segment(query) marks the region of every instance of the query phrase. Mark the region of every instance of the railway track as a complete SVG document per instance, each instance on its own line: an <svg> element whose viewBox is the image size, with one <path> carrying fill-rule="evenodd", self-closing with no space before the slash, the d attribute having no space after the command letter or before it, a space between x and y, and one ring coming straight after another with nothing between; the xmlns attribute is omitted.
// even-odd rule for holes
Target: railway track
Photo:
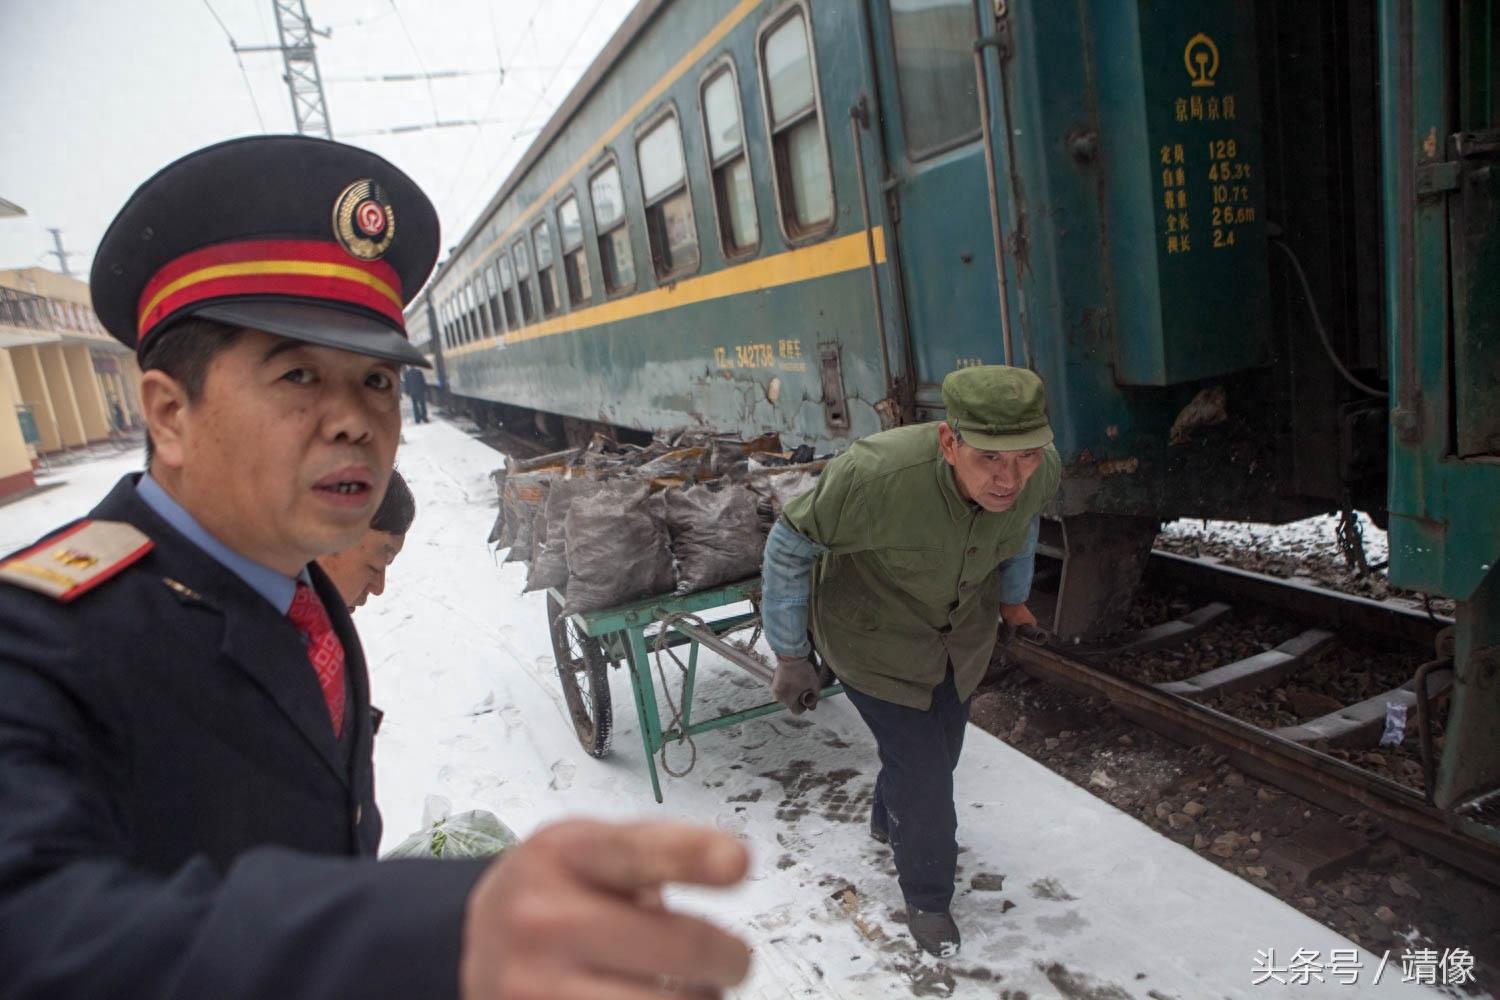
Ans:
<svg viewBox="0 0 1500 1000"><path fill-rule="evenodd" d="M1500 887L1500 843L1493 817L1438 810L1420 790L1339 758L1375 749L1385 725L1387 704L1406 705L1411 722L1407 737L1422 747L1422 788L1431 788L1437 755L1432 743L1442 721L1437 707L1451 681L1451 648L1446 619L1312 586L1225 567L1216 562L1157 552L1146 570L1146 586L1191 594L1191 610L1116 637L1106 645L1060 647L1013 642L1006 657L1037 679L1084 696L1106 699L1120 715L1180 744L1208 747L1248 774L1335 813L1368 812L1391 837ZM1315 660L1335 653L1341 643L1371 640L1410 659L1411 674L1407 682L1292 724L1266 726L1246 718L1245 706L1269 700L1273 690L1306 672ZM1278 645L1183 677L1143 680L1122 667L1141 658L1208 642L1215 627L1248 614L1282 616L1282 630L1292 635ZM1047 607L1045 594L1038 592L1034 605ZM1039 586L1047 575L1039 561Z"/></svg>

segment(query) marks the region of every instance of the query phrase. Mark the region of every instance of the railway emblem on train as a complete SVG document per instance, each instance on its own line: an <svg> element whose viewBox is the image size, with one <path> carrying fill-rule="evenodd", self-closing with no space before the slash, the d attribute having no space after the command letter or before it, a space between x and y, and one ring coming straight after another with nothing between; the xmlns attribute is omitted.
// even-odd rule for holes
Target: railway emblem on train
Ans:
<svg viewBox="0 0 1500 1000"><path fill-rule="evenodd" d="M364 260L379 259L394 242L395 230L394 212L386 192L372 180L364 179L350 184L341 192L334 205L332 221L335 236L339 244L351 255Z"/></svg>
<svg viewBox="0 0 1500 1000"><path fill-rule="evenodd" d="M1193 87L1211 87L1215 85L1215 79L1220 63L1220 54L1215 42L1207 35L1200 32L1190 39L1184 49L1184 63Z"/></svg>

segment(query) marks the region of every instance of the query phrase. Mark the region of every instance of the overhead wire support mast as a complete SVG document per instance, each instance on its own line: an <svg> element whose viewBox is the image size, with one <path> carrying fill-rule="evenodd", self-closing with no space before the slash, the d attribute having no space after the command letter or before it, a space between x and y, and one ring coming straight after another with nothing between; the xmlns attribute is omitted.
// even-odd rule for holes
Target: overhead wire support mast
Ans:
<svg viewBox="0 0 1500 1000"><path fill-rule="evenodd" d="M284 79L289 89L297 133L333 138L321 76L317 61L314 36L330 37L330 32L314 29L307 13L304 0L272 0L280 41L278 46L241 46L230 41L235 53L277 51L282 54L285 68Z"/></svg>

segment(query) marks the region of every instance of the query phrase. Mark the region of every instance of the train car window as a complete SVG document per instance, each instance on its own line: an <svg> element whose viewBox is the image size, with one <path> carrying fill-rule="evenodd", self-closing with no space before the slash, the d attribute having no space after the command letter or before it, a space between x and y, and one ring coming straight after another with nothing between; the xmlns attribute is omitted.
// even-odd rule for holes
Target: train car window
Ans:
<svg viewBox="0 0 1500 1000"><path fill-rule="evenodd" d="M830 166L815 89L812 57L805 16L801 8L795 8L762 36L761 63L769 112L776 184L784 226L793 239L809 236L831 225L833 214L833 198Z"/></svg>
<svg viewBox="0 0 1500 1000"><path fill-rule="evenodd" d="M475 272L472 282L476 304L476 311L482 336L491 338L495 332L494 320L488 309L488 300L485 287L483 269Z"/></svg>
<svg viewBox="0 0 1500 1000"><path fill-rule="evenodd" d="M484 283L487 294L487 302L490 313L493 318L494 329L497 336L504 332L504 320L500 305L499 292L499 282L494 265L491 263L483 268Z"/></svg>
<svg viewBox="0 0 1500 1000"><path fill-rule="evenodd" d="M486 319L482 294L479 284L479 280L476 275L467 285L471 313L473 317L474 335L476 340L488 336L490 331Z"/></svg>
<svg viewBox="0 0 1500 1000"><path fill-rule="evenodd" d="M745 152L742 120L736 79L732 64L726 64L706 81L701 88L701 100L721 245L726 258L753 253L759 246L758 224L748 158Z"/></svg>
<svg viewBox="0 0 1500 1000"><path fill-rule="evenodd" d="M616 163L611 162L590 179L590 192L606 293L613 294L634 288L636 281L630 244L620 172Z"/></svg>
<svg viewBox="0 0 1500 1000"><path fill-rule="evenodd" d="M479 305L478 309L483 318L487 337L495 337L500 331L500 320L490 309L490 298L488 294L486 279L488 272L482 268L474 277L474 286Z"/></svg>
<svg viewBox="0 0 1500 1000"><path fill-rule="evenodd" d="M675 114L668 114L642 134L636 145L646 211L646 223L654 270L660 280L697 269L700 259L690 193L687 182L679 121Z"/></svg>
<svg viewBox="0 0 1500 1000"><path fill-rule="evenodd" d="M581 217L576 196L570 196L558 205L558 214L563 260L563 270L570 303L575 307L586 303L593 297L586 256L583 245L584 239Z"/></svg>
<svg viewBox="0 0 1500 1000"><path fill-rule="evenodd" d="M517 290L523 324L533 322L536 318L530 285L530 262L524 240L519 240L512 245L511 254L515 269Z"/></svg>
<svg viewBox="0 0 1500 1000"><path fill-rule="evenodd" d="M980 127L973 63L973 45L978 33L972 0L890 0L902 121L907 149L912 159L920 159L972 140L979 135Z"/></svg>
<svg viewBox="0 0 1500 1000"><path fill-rule="evenodd" d="M550 316L557 312L559 304L549 227L546 220L542 218L532 227L532 239L536 262L541 308L544 315Z"/></svg>
<svg viewBox="0 0 1500 1000"><path fill-rule="evenodd" d="M452 339L451 324L449 320L446 302L440 302L437 308L440 332L445 347L450 348L454 346Z"/></svg>
<svg viewBox="0 0 1500 1000"><path fill-rule="evenodd" d="M458 323L460 344L467 343L472 340L471 322L467 308L466 289L461 286L455 293L454 302Z"/></svg>
<svg viewBox="0 0 1500 1000"><path fill-rule="evenodd" d="M515 330L519 325L516 306L514 287L514 275L508 255L502 249L497 258L501 291L501 296L508 329Z"/></svg>
<svg viewBox="0 0 1500 1000"><path fill-rule="evenodd" d="M477 299L472 281L464 285L466 315L470 325L470 341L479 340L484 334L481 317L477 308Z"/></svg>

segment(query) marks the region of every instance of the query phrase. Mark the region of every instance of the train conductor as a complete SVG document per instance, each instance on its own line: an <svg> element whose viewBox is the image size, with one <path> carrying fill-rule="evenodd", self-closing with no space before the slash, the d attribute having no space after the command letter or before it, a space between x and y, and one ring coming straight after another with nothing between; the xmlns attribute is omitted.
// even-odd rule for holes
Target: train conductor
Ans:
<svg viewBox="0 0 1500 1000"><path fill-rule="evenodd" d="M399 436L401 366L426 363L405 339L402 308L425 282L438 250L437 217L409 177L372 153L322 140L287 136L228 141L177 160L145 183L120 211L97 252L91 282L96 312L112 334L139 353L148 437L147 472L125 476L87 517L0 561L0 997L648 997L667 975L694 996L732 985L745 975L749 955L735 937L659 905L663 882L732 883L742 877L748 859L732 837L683 825L564 822L542 830L497 861L374 861L382 825L374 797L368 676L359 641L339 593L313 560L359 542L387 485Z"/></svg>

